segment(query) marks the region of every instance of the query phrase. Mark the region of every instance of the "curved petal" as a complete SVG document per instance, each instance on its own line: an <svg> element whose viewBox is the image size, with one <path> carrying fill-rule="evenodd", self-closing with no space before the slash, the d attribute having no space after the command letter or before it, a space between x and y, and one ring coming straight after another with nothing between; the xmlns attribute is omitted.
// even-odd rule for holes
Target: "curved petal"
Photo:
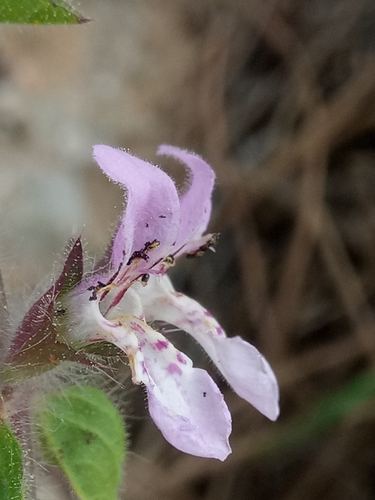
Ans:
<svg viewBox="0 0 375 500"><path fill-rule="evenodd" d="M259 411L271 420L276 420L279 415L279 392L276 378L268 362L259 352L256 348L238 336L233 338L223 337L219 338L210 333L211 345L206 341L206 350L210 356L213 355L216 359L215 363L223 375L238 395L253 405ZM200 337L200 333L194 338Z"/></svg>
<svg viewBox="0 0 375 500"><path fill-rule="evenodd" d="M178 249L187 242L201 236L206 229L211 215L211 196L215 179L215 174L211 167L201 158L194 154L178 148L166 145L161 145L158 149L157 154L171 156L177 159L187 166L190 172L190 185L187 191L181 196L180 201L181 222L176 244L176 248Z"/></svg>
<svg viewBox="0 0 375 500"><path fill-rule="evenodd" d="M149 402L149 410L151 416L167 441L181 451L197 456L225 460L231 452L228 440L231 430L231 418L222 396L216 385L206 371L196 368L189 368L181 377L181 387L176 386L172 394L174 399L169 398L165 399L166 393L160 391L158 385L146 384Z"/></svg>
<svg viewBox="0 0 375 500"><path fill-rule="evenodd" d="M96 145L93 149L93 157L105 174L113 181L120 184L127 191L127 205L123 216L114 239L112 258L113 264L116 269L125 258L125 264L134 251L141 251L147 242L159 241L161 245L152 252L153 262L165 254L165 249L174 244L176 240L180 223L179 200L175 185L170 177L159 168L122 150L103 145Z"/></svg>
<svg viewBox="0 0 375 500"><path fill-rule="evenodd" d="M72 316L75 320L75 327L72 333L75 339L85 341L88 337L96 335L100 337L104 333L99 331L109 322L112 326L111 318L121 315L133 315L143 319L143 308L140 297L134 288L129 288L122 298L121 302L122 303L110 308L110 306L118 292L117 287L110 291L103 300L100 298L101 291L93 292L98 283L105 283L110 276L106 274L92 276L82 281L69 296L68 302L70 310L73 312ZM108 308L111 311L107 314ZM96 300L93 299L96 295Z"/></svg>
<svg viewBox="0 0 375 500"><path fill-rule="evenodd" d="M279 414L279 396L278 385L274 374L265 358L252 346L239 337L231 338L226 337L225 333L212 315L195 301L184 295L174 291L170 280L164 275L160 280L153 276L149 283L149 289L139 290L145 314L147 320L161 320L173 324L187 332L199 342L236 393L250 403L258 410L272 420L276 420Z"/></svg>
<svg viewBox="0 0 375 500"><path fill-rule="evenodd" d="M98 300L89 300L90 291L86 291L79 294L75 294L70 297L70 307L77 312L75 316L79 319L74 326L70 328L67 334L72 340L84 342L87 344L105 341L115 345L127 355L132 372L132 379L134 383L138 384L143 382L140 376L144 362L143 355L139 347L139 342L136 334L131 327L131 320L133 316L129 314L110 319L105 318L100 309ZM130 301L136 303L135 299Z"/></svg>
<svg viewBox="0 0 375 500"><path fill-rule="evenodd" d="M179 450L197 456L215 458L224 460L231 451L228 440L231 430L231 417L222 395L212 378L203 370L193 367L190 359L178 350L161 334L150 327L145 323L133 317L129 325L138 337L139 347L143 356L142 373L136 377L145 384L147 391L150 415L166 439Z"/></svg>
<svg viewBox="0 0 375 500"><path fill-rule="evenodd" d="M91 328L91 337L85 340L93 342L104 340L112 343L124 351L128 357L134 383L146 385L150 415L166 439L174 446L182 451L198 456L215 458L224 460L231 451L228 440L231 430L231 417L222 395L211 377L203 370L194 368L190 359L178 350L161 334L153 329L142 320L130 314L123 314L111 319L105 318L100 312L97 301L87 302L88 314L92 321L96 321L96 328Z"/></svg>

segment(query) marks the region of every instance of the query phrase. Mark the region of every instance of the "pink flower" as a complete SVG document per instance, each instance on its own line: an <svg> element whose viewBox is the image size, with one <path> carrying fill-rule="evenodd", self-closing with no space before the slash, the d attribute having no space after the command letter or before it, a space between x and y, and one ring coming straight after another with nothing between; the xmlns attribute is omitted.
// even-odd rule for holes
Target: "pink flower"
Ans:
<svg viewBox="0 0 375 500"><path fill-rule="evenodd" d="M213 245L216 236L210 234L203 236L211 216L211 197L215 176L210 166L197 155L169 146L160 146L158 153L176 158L186 165L190 173L190 186L180 197L172 179L159 168L124 151L106 146L94 146L94 157L102 170L113 181L119 183L126 193L126 208L113 241L109 272L84 282L72 296L71 303L82 321L75 333L85 342L109 341L123 350L128 357L134 383L146 386L150 414L166 439L178 449L194 455L224 460L231 451L228 440L231 430L231 418L221 392L206 371L193 367L192 361L184 354L176 349L168 339L149 325L151 321L160 320L174 325L187 332L199 342L235 392L273 421L279 414L277 381L268 363L256 349L239 337L229 338L211 314L195 301L175 291L166 273L181 254L201 254Z"/></svg>

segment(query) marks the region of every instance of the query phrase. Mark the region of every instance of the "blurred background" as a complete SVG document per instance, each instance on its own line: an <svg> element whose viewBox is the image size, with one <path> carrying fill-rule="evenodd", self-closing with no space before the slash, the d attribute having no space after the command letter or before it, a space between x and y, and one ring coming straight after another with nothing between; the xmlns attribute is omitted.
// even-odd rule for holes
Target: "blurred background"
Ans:
<svg viewBox="0 0 375 500"><path fill-rule="evenodd" d="M166 443L146 413L143 389L127 387L122 393L129 424L131 455L127 463L123 498L129 500L296 500L375 499L375 4L372 0L91 0L83 0L77 7L93 22L76 27L0 27L0 260L15 315L23 308L18 303L62 265L62 250L71 236L83 233L87 254L96 260L106 247L122 208L122 191L103 176L90 157L92 144L102 143L129 148L134 154L156 162L156 146L163 142L194 150L205 157L218 174L211 231L221 231L216 253L206 254L203 259L181 260L173 272L176 287L200 301L217 317L230 336L241 335L259 348L273 366L281 386L281 416L277 423L269 422L228 389L194 343L181 334L176 335L199 366L208 367L222 389L233 415L232 454L225 463L183 455ZM52 492L50 475L40 491L40 498L72 498L65 483ZM180 182L183 169L162 163Z"/></svg>

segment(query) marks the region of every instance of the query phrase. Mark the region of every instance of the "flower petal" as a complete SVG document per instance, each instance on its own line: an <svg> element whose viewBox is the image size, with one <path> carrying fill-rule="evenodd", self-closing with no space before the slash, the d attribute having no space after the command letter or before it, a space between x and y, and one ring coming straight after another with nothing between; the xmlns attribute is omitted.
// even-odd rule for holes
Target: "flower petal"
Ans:
<svg viewBox="0 0 375 500"><path fill-rule="evenodd" d="M114 239L112 258L114 267L117 268L123 260L127 261L134 251L141 251L147 242L157 240L161 242L160 248L156 248L152 253L154 262L163 255L163 248L173 245L176 240L180 223L179 200L175 185L170 177L159 168L122 150L103 145L98 145L93 148L93 157L106 175L113 181L120 184L127 191L127 203L125 212Z"/></svg>
<svg viewBox="0 0 375 500"><path fill-rule="evenodd" d="M146 385L150 415L166 439L174 446L182 451L198 456L215 458L224 460L231 451L228 440L231 430L231 417L222 395L215 383L204 370L194 368L190 359L178 350L161 334L153 329L139 318L130 314L123 314L111 319L105 318L100 311L98 301L86 302L87 310L83 313L91 319L90 335L86 342L96 342L104 340L112 343L124 351L128 357L134 383Z"/></svg>
<svg viewBox="0 0 375 500"><path fill-rule="evenodd" d="M256 348L238 336L233 338L223 337L220 338L216 337L210 332L212 344L209 355L213 355L217 358L215 363L228 382L233 388L238 395L253 405L259 411L271 420L276 420L279 415L279 392L276 378L268 362L259 352Z"/></svg>
<svg viewBox="0 0 375 500"><path fill-rule="evenodd" d="M150 327L145 323L133 317L130 326L138 337L139 345L144 361L142 365L143 370L142 374L137 374L137 379L142 381L147 389L150 414L167 441L181 451L197 456L215 458L224 460L231 451L228 440L231 430L231 417L222 395L215 383L206 371L193 367L190 359L178 350L161 334Z"/></svg>
<svg viewBox="0 0 375 500"><path fill-rule="evenodd" d="M167 441L181 451L197 456L225 460L231 451L228 441L228 437L231 431L231 418L222 396L216 385L206 371L196 368L190 368L181 378L181 386L176 386L172 394L176 398L173 405L169 405L170 397L166 403L164 399L165 391L161 392L156 385L146 384L149 401L149 410L151 416Z"/></svg>
<svg viewBox="0 0 375 500"><path fill-rule="evenodd" d="M164 276L162 278L152 277L146 290L137 290L141 297L146 320L162 320L177 326L191 335L199 342L236 393L250 403L258 410L272 420L276 420L279 413L279 396L278 385L274 374L265 358L252 346L239 337L228 338L223 330L211 314L195 301L184 295L173 291L173 287L168 277Z"/></svg>
<svg viewBox="0 0 375 500"><path fill-rule="evenodd" d="M176 244L177 249L189 241L201 236L206 229L211 215L211 196L215 179L215 175L212 169L203 159L196 155L172 146L162 145L158 149L157 154L171 156L179 160L187 166L191 174L190 185L187 191L181 196L180 201L181 222Z"/></svg>

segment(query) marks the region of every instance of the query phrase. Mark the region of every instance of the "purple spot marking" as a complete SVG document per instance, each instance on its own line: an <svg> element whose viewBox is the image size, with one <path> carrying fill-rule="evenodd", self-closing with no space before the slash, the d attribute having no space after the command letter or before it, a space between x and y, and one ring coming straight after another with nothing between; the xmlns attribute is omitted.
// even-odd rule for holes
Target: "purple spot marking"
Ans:
<svg viewBox="0 0 375 500"><path fill-rule="evenodd" d="M190 318L191 317L195 316L200 313L199 312L197 309L194 309L189 311L188 310L187 314Z"/></svg>
<svg viewBox="0 0 375 500"><path fill-rule="evenodd" d="M223 335L224 333L223 329L220 327L216 327L216 331L218 335Z"/></svg>
<svg viewBox="0 0 375 500"><path fill-rule="evenodd" d="M153 345L155 346L157 350L161 351L168 348L169 346L169 342L166 340L159 340Z"/></svg>
<svg viewBox="0 0 375 500"><path fill-rule="evenodd" d="M205 310L204 313L205 316L208 317L212 318L213 316L212 315L209 311Z"/></svg>
<svg viewBox="0 0 375 500"><path fill-rule="evenodd" d="M141 334L145 334L145 329L141 327L138 323L134 322L131 322L130 325L133 330Z"/></svg>
<svg viewBox="0 0 375 500"><path fill-rule="evenodd" d="M180 362L182 364L186 364L186 360L180 352L177 354L177 358L178 362Z"/></svg>
<svg viewBox="0 0 375 500"><path fill-rule="evenodd" d="M172 375L176 374L178 375L182 375L182 371L180 367L176 364L174 363L170 363L167 368L168 373Z"/></svg>
<svg viewBox="0 0 375 500"><path fill-rule="evenodd" d="M180 298L184 296L185 295L179 292L173 292L173 294L175 297Z"/></svg>

